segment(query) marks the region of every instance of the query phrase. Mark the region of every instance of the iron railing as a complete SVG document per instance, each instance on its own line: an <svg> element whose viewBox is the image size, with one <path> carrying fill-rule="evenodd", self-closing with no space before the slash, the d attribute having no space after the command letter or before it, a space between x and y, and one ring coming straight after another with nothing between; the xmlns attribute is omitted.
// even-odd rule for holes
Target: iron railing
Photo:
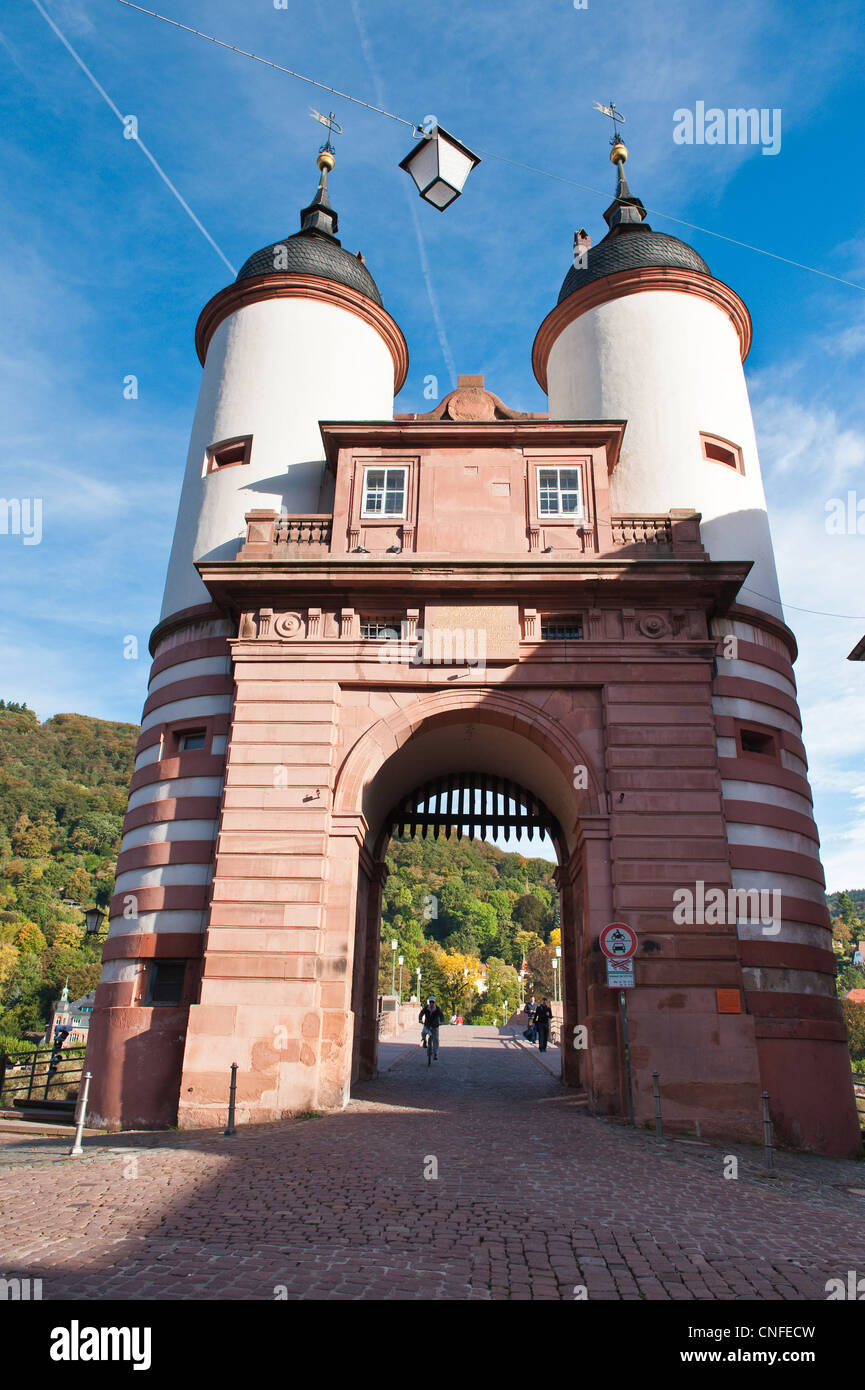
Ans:
<svg viewBox="0 0 865 1390"><path fill-rule="evenodd" d="M67 1101L67 1091L80 1085L83 1072L86 1043L60 1048L55 1046L14 1053L0 1053L0 1103L7 1105L35 1105L41 1101L54 1103Z"/></svg>

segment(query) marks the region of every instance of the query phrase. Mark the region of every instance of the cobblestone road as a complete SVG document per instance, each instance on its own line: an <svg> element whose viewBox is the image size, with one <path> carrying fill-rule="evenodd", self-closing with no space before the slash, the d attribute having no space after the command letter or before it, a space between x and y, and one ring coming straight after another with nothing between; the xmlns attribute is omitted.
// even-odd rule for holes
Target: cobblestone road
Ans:
<svg viewBox="0 0 865 1390"><path fill-rule="evenodd" d="M534 1056L492 1029L444 1028L440 1061L428 1070L421 1049L407 1050L383 1076L362 1086L346 1112L239 1131L232 1140L214 1132L124 1135L89 1139L86 1158L65 1159L69 1141L7 1135L0 1142L0 1266L5 1274L42 1278L44 1299L309 1298L573 1299L581 1285L592 1299L825 1299L825 1280L865 1269L865 1164L781 1155L777 1181L762 1176L760 1152L748 1147L673 1143L658 1147L652 1136L588 1117L579 1094L563 1089ZM739 1179L723 1179L724 1154L739 1157Z"/></svg>

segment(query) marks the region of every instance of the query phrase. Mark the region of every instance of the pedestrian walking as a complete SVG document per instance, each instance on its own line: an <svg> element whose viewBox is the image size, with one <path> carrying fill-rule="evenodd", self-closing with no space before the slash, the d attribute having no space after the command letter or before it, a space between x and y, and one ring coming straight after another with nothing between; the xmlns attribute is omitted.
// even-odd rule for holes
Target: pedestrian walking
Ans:
<svg viewBox="0 0 865 1390"><path fill-rule="evenodd" d="M533 995L532 998L525 1004L524 1009L527 1019L527 1026L523 1034L524 1038L528 1041L534 1044L537 1039L535 1020L537 1005Z"/></svg>
<svg viewBox="0 0 865 1390"><path fill-rule="evenodd" d="M548 1044L552 1014L548 999L544 998L541 1004L537 1006L534 1016L538 1039L539 1051L545 1052Z"/></svg>

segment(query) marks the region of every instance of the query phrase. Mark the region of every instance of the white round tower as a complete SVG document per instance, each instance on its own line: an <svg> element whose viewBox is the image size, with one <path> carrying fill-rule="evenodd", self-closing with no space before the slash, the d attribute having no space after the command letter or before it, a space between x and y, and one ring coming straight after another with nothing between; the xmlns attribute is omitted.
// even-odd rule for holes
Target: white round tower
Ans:
<svg viewBox="0 0 865 1390"><path fill-rule="evenodd" d="M647 516L687 507L701 513L701 540L712 561L751 561L752 567L729 611L710 620L717 653L712 683L712 701L732 886L740 894L762 893L771 904L771 919L738 912L733 923L748 1009L754 1020L763 1085L774 1094L793 1068L807 1072L816 1094L843 1081L849 1067L834 986L834 958L793 667L797 643L783 620L756 442L743 366L750 345L751 317L737 293L715 278L693 247L648 227L642 202L631 194L623 173L628 151L616 137L610 157L619 167L616 197L604 215L610 231L594 248L578 233L578 256L535 340L533 362L553 419L612 419L625 421L623 447L610 481L610 509L616 515Z"/></svg>
<svg viewBox="0 0 865 1390"><path fill-rule="evenodd" d="M242 267L235 284L217 294L202 311L195 336L204 371L192 433L163 602L162 619L210 598L193 566L198 560L233 559L245 535L244 514L251 509L268 507L290 513L319 512L325 463L318 421L329 419L362 420L389 419L407 371L407 350L400 330L384 309L379 292L361 257L345 251L335 236L339 222L328 198L327 173L334 160L326 151L319 156L320 183L312 203L301 212L301 231L252 255Z"/></svg>
<svg viewBox="0 0 865 1390"><path fill-rule="evenodd" d="M234 283L211 299L197 322L196 343L204 369L168 570L161 619L150 640L153 663L137 751L88 1053L95 1080L91 1113L109 1125L172 1124L176 1115L188 1008L197 996L234 693L230 644L236 622L213 603L194 566L198 561L234 558L246 535L245 514L258 508L308 516L332 510L318 421L392 419L394 397L406 379L408 356L403 334L387 313L363 258L344 249L336 237L337 215L328 201L327 174L335 162L327 146L319 156L320 182L312 203L301 211L301 230L249 257ZM141 1031L147 1031L150 1048L147 1077L137 1091L132 1114L123 1072L134 1066Z"/></svg>
<svg viewBox="0 0 865 1390"><path fill-rule="evenodd" d="M615 199L604 215L610 230L598 245L582 252L566 276L556 306L539 329L532 356L535 374L548 395L551 419L624 419L627 423L621 455L611 480L611 506L616 515L645 515L688 507L702 513L702 541L713 560L753 560L742 601L781 617L780 600L751 411L742 363L750 346L751 326L747 308L736 293L712 276L699 254L677 238L653 231L645 222L645 208L630 192L624 175L625 147L618 141L610 154L619 167Z"/></svg>

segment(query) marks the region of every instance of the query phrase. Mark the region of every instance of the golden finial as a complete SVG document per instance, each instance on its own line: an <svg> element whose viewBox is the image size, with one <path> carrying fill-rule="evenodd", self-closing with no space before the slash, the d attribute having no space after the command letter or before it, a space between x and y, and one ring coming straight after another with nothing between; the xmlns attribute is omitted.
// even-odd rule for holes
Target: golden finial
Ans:
<svg viewBox="0 0 865 1390"><path fill-rule="evenodd" d="M328 139L325 145L321 147L317 160L317 166L321 172L331 172L335 166L334 148L332 142L332 135L342 133L342 127L335 121L335 113L331 112L327 117L314 108L310 107L309 112L312 117L328 129Z"/></svg>
<svg viewBox="0 0 865 1390"><path fill-rule="evenodd" d="M594 108L610 118L613 123L613 134L610 141L611 146L610 159L614 164L621 165L625 163L628 157L628 151L618 132L618 125L625 123L626 117L616 109L615 102L611 102L609 106L594 101Z"/></svg>

